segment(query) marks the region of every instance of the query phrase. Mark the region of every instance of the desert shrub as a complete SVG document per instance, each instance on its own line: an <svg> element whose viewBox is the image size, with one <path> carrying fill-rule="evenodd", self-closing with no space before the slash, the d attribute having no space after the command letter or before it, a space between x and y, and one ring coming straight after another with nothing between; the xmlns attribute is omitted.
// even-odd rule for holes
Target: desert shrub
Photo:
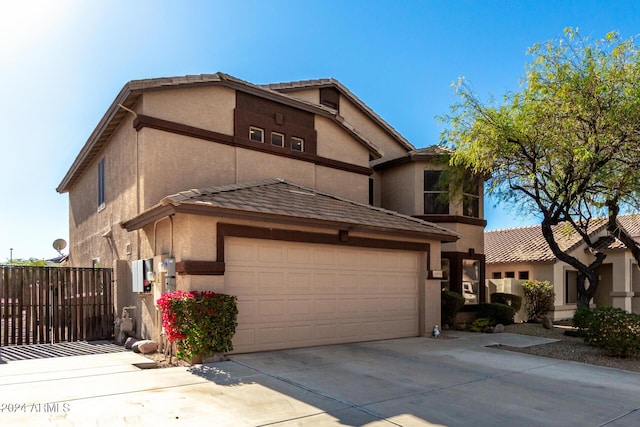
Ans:
<svg viewBox="0 0 640 427"><path fill-rule="evenodd" d="M490 325L502 324L505 325L513 324L514 320L515 312L514 308L508 305L497 303L478 303L478 318L486 318L490 320Z"/></svg>
<svg viewBox="0 0 640 427"><path fill-rule="evenodd" d="M529 321L535 320L543 316L554 309L555 294L553 286L549 281L527 280L522 285L524 292L526 313Z"/></svg>
<svg viewBox="0 0 640 427"><path fill-rule="evenodd" d="M510 306L514 309L515 313L516 313L521 309L522 305L522 297L517 295L506 293L499 293L498 292L490 294L490 303L498 303Z"/></svg>
<svg viewBox="0 0 640 427"><path fill-rule="evenodd" d="M588 314L583 311L578 315L578 322L585 330L585 341L600 348L607 354L611 356L627 357L640 355L640 316L629 313L622 309L609 307L602 307L591 310Z"/></svg>
<svg viewBox="0 0 640 427"><path fill-rule="evenodd" d="M484 332L487 327L491 325L491 320L487 318L476 318L472 323L469 330L472 332Z"/></svg>
<svg viewBox="0 0 640 427"><path fill-rule="evenodd" d="M225 352L233 350L232 340L237 324L237 298L233 296L207 291L200 292L196 291L188 292L177 291L162 294L157 303L162 312L163 325L168 341L177 344L177 356L181 358L191 358L219 352Z"/></svg>
<svg viewBox="0 0 640 427"><path fill-rule="evenodd" d="M575 312L572 319L572 325L579 330L582 336L586 336L587 331L590 325L593 320L593 314L591 309L587 307L579 307Z"/></svg>
<svg viewBox="0 0 640 427"><path fill-rule="evenodd" d="M459 293L443 289L441 293L441 319L442 325L447 325L451 326L454 324L455 320L457 314L464 305L464 297Z"/></svg>

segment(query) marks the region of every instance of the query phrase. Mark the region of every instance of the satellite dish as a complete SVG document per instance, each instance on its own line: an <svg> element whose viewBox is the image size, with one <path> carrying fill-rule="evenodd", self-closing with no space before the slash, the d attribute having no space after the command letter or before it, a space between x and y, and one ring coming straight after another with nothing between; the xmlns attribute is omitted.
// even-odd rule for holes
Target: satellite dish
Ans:
<svg viewBox="0 0 640 427"><path fill-rule="evenodd" d="M66 248L67 244L67 242L63 239L56 239L53 243L53 248L60 253L61 253L62 250Z"/></svg>

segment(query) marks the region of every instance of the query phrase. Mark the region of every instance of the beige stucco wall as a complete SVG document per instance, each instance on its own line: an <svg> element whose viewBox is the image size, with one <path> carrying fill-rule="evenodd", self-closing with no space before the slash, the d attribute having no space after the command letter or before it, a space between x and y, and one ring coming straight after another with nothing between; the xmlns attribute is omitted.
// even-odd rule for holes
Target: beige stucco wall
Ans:
<svg viewBox="0 0 640 427"><path fill-rule="evenodd" d="M369 166L369 150L362 144L353 139L348 132L337 125L334 121L324 117L315 115L315 128L317 132L317 153L319 156L337 160L361 166Z"/></svg>
<svg viewBox="0 0 640 427"><path fill-rule="evenodd" d="M154 206L164 197L184 190L236 183L236 148L199 139L192 138L144 127L138 134L139 146L140 181L142 202L142 211Z"/></svg>
<svg viewBox="0 0 640 427"><path fill-rule="evenodd" d="M168 256L173 255L177 262L188 260L213 261L217 260L216 245L216 231L218 222L280 229L333 234L338 233L333 229L266 222L256 223L248 220L222 219L204 216L179 214L170 219L162 219L145 227L142 233L143 251L141 258ZM421 328L428 336L435 324L440 324L440 280L432 281L427 280L427 254L425 254L419 275L421 283L425 284L420 296L424 305L422 311ZM157 312L155 306L155 301L164 288L162 284L157 284L152 295L134 295L130 293L121 297L122 304L137 305L136 320L140 322L141 331L152 337L159 333ZM177 275L177 289L187 291L191 290L225 292L224 276L202 275L203 276ZM407 241L429 243L430 247L429 260L432 269L440 269L440 242L422 238L412 238ZM353 232L352 237L392 239L395 237L362 232ZM122 268L130 267L129 263Z"/></svg>
<svg viewBox="0 0 640 427"><path fill-rule="evenodd" d="M286 92L287 95L298 98L318 104L319 104L320 100L319 90L317 87L312 89L301 89L294 92Z"/></svg>
<svg viewBox="0 0 640 427"><path fill-rule="evenodd" d="M143 95L142 106L143 114L147 115L229 135L233 135L233 119L235 104L235 90L220 86L209 86L207 87L194 87L174 89L168 89L147 92Z"/></svg>
<svg viewBox="0 0 640 427"><path fill-rule="evenodd" d="M454 242L448 242L443 244L443 251L454 252L461 252L468 253L471 248L476 254L484 254L484 227L478 225L474 225L461 223L444 223L437 223L437 225L458 233L462 236L460 239Z"/></svg>
<svg viewBox="0 0 640 427"><path fill-rule="evenodd" d="M554 268L553 263L535 263L527 264L523 263L497 264L492 264L486 263L486 275L487 279L491 279L494 272L499 272L502 274L502 278L505 278L507 272L515 272L515 279L518 279L518 273L520 272L529 271L529 280L537 280L541 281L548 280L555 285Z"/></svg>
<svg viewBox="0 0 640 427"><path fill-rule="evenodd" d="M380 172L381 206L387 209L393 210L408 215L416 215L416 193L421 192L422 186L421 182L417 182L416 179L414 168L411 164L406 164L398 167Z"/></svg>
<svg viewBox="0 0 640 427"><path fill-rule="evenodd" d="M92 259L99 258L101 266L111 268L114 260L126 257L137 249L135 236L128 235L119 225L121 221L135 215L137 207L137 195L135 181L136 170L135 163L135 131L132 126L132 115L127 115L123 125L114 134L109 145L99 153L69 193L70 265L82 267L92 267ZM98 162L105 158L105 207L98 211L97 199ZM106 239L103 235L112 235L112 239Z"/></svg>
<svg viewBox="0 0 640 427"><path fill-rule="evenodd" d="M341 95L340 98L340 114L346 121L352 125L381 151L384 157L392 158L397 157L409 151L402 146L381 127L373 121L370 117L365 114L348 99Z"/></svg>

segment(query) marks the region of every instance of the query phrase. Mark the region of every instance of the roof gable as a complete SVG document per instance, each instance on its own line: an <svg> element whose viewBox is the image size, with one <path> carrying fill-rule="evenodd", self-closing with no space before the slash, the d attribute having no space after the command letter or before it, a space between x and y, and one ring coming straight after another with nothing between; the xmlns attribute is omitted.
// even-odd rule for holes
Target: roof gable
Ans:
<svg viewBox="0 0 640 427"><path fill-rule="evenodd" d="M318 89L330 87L334 88L350 101L367 116L382 128L407 151L416 149L415 147L387 122L376 113L339 81L333 78L326 78L324 79L318 79L266 84L261 86L269 89L283 93L292 93L306 89Z"/></svg>
<svg viewBox="0 0 640 427"><path fill-rule="evenodd" d="M219 72L212 74L206 74L136 80L128 82L121 90L105 113L92 133L80 151L69 169L56 189L60 193L68 192L106 144L128 114L132 112L141 96L146 92L150 91L189 87L222 85L239 91L244 92L330 118L356 140L366 147L374 159L383 156L375 145L350 125L332 109L325 106L300 99L263 86L255 85L224 73Z"/></svg>

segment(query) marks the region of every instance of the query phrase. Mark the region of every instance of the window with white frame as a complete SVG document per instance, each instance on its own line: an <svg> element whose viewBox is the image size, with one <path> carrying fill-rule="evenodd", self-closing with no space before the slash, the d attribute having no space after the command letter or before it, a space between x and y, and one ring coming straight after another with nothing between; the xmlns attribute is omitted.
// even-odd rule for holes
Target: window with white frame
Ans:
<svg viewBox="0 0 640 427"><path fill-rule="evenodd" d="M304 151L304 139L297 137L292 137L291 140L291 149L295 151L300 151L300 152Z"/></svg>
<svg viewBox="0 0 640 427"><path fill-rule="evenodd" d="M252 141L263 143L264 141L264 131L263 129L258 127L250 126L249 131L249 139Z"/></svg>
<svg viewBox="0 0 640 427"><path fill-rule="evenodd" d="M271 144L276 146L283 147L285 138L284 134L276 132L271 132Z"/></svg>

